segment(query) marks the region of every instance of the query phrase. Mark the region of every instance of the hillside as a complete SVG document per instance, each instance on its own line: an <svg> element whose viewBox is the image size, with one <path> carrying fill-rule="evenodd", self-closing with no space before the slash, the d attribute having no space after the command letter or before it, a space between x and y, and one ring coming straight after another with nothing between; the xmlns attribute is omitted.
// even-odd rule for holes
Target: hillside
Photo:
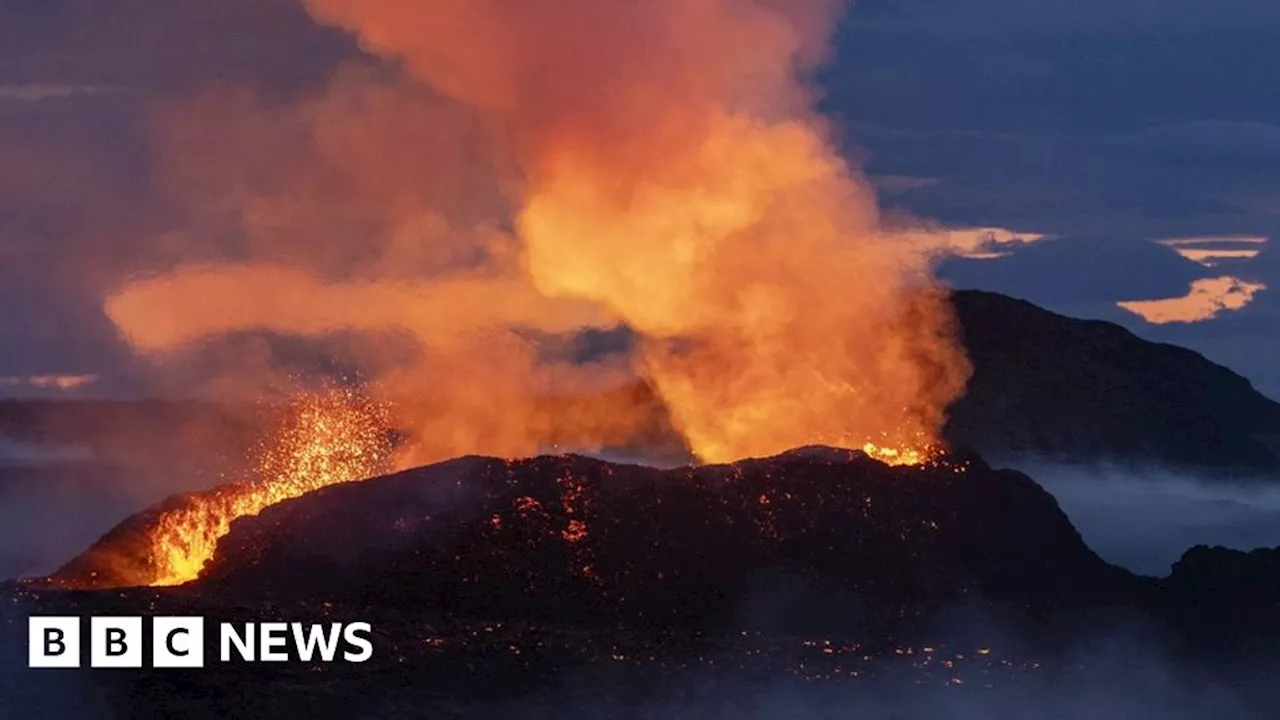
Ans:
<svg viewBox="0 0 1280 720"><path fill-rule="evenodd" d="M1184 348L1145 341L1113 323L1067 318L1025 302L992 293L962 290L953 297L974 372L967 395L953 406L945 435L956 445L976 448L985 454L1035 453L1062 457L1069 460L1104 458L1125 461L1145 460L1177 465L1240 471L1274 471L1280 468L1280 406L1256 391L1248 380Z"/></svg>

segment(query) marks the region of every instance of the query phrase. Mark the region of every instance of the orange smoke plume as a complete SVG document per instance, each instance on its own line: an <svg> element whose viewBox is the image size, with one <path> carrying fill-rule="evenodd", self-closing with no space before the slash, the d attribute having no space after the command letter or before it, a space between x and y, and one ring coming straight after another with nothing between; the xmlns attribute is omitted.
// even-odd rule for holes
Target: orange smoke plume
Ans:
<svg viewBox="0 0 1280 720"><path fill-rule="evenodd" d="M254 110L251 120L220 124L243 143L190 160L186 139L208 113L177 114L167 128L173 185L203 199L194 218L219 212L247 239L248 252L126 284L106 301L107 312L139 349L153 351L185 346L209 336L251 329L320 337L341 330L408 332L422 348L421 363L380 373L381 393L432 397L428 409L400 422L426 449L421 459L496 449L508 455L534 451L558 432L540 417L532 398L609 384L630 371L647 381L694 452L708 462L769 454L812 442L871 448L887 459L913 458L936 441L947 405L962 391L969 368L953 339L949 307L930 279L930 261L946 237L886 228L869 185L841 158L816 113L805 77L823 58L840 2L823 0L305 0L315 19L353 32L367 51L401 67L406 75L392 82L353 70L339 73L325 96L293 111ZM626 363L601 368L539 354L518 333L531 331L557 335L620 324L639 338ZM596 418L575 416L587 441L647 413L609 403ZM264 136L291 139L274 154Z"/></svg>

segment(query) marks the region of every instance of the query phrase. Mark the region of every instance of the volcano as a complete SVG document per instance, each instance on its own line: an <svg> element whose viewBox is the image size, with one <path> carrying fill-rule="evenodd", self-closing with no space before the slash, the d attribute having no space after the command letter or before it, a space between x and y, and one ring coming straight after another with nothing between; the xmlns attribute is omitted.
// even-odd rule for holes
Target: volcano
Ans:
<svg viewBox="0 0 1280 720"><path fill-rule="evenodd" d="M50 578L5 588L6 606L23 614L196 615L236 623L300 619L367 620L377 629L375 660L359 666L217 664L207 673L177 683L166 671L103 675L95 684L125 716L141 717L158 707L205 713L205 698L232 698L258 716L348 717L349 706L328 699L360 697L377 717L427 716L532 717L540 698L572 677L613 697L665 693L684 683L725 682L747 690L761 678L790 678L954 686L976 677L989 686L1036 687L1044 667L1075 673L1062 651L1078 636L1109 632L1118 617L1154 628L1153 642L1204 661L1207 652L1250 658L1280 656L1280 555L1193 548L1167 579L1144 578L1108 564L1088 548L1050 494L1021 472L994 469L973 453L953 452L925 465L892 467L856 451L809 446L770 458L664 470L567 454L515 460L471 456L391 475L316 490L236 520L197 580L179 587L122 588L113 569L146 567L149 538L164 506L133 516ZM25 632L20 620L0 618L0 634ZM169 506L206 500L197 494L172 498ZM545 716L559 717L560 700L551 700ZM992 631L1010 647L992 651Z"/></svg>
<svg viewBox="0 0 1280 720"><path fill-rule="evenodd" d="M856 451L806 447L780 456L719 465L662 470L571 455L515 460L469 457L380 478L323 489L236 521L194 586L204 591L289 600L319 597L389 597L437 608L464 608L471 613L703 626L733 621L760 578L778 572L821 595L840 594L881 608L952 603L971 597L1038 606L1112 601L1134 586L1130 575L1105 563L1090 551L1050 495L1020 472L995 470L975 456L952 455L922 467L889 467ZM159 515L152 511L131 518L50 578L53 584L78 587L117 586L128 577L111 573L132 556L142 565Z"/></svg>

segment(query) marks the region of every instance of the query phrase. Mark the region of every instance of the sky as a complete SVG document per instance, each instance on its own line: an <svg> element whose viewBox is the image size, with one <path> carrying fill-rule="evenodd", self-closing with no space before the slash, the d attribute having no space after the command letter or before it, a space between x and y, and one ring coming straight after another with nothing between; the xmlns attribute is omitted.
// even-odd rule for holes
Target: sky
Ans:
<svg viewBox="0 0 1280 720"><path fill-rule="evenodd" d="M1280 64L1280 5L1267 0L861 0L842 22L834 58L819 75L823 103L848 154L874 179L883 204L964 232L991 227L993 243L942 263L939 274L952 285L1007 292L1069 315L1110 319L1149 339L1186 345L1249 377L1263 392L1280 399L1280 249L1270 239L1280 237L1280 88L1273 79ZM172 199L155 164L155 122L165 109L211 88L245 88L270 101L288 102L324 84L340 63L373 63L346 34L314 24L295 0L8 0L0 5L0 314L0 396L143 393L146 374L103 313L100 298L132 272L166 263L187 239L173 236Z"/></svg>

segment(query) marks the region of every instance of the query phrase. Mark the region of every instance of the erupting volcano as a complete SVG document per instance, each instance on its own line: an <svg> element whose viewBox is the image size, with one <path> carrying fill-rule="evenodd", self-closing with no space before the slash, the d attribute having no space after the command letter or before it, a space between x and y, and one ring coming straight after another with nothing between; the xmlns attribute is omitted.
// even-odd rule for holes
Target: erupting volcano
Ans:
<svg viewBox="0 0 1280 720"><path fill-rule="evenodd" d="M1075 93L1097 74L1105 101L1139 75L1109 72L1114 24L1140 26L1143 55L1209 38L1209 14L1142 0L1076 22L1050 3L871 0L842 26L851 0L43 0L16 3L0 95L0 148L17 152L0 184L1 257L23 259L0 293L18 312L0 330L15 347L0 358L1 505L0 582L0 716L25 717L746 717L760 715L1099 717L1116 685L1152 677L1167 705L1139 704L1137 715L1247 717L1220 691L1255 671L1259 717L1275 717L1274 659L1280 658L1280 551L1192 547L1218 537L1267 538L1278 505L1263 481L1280 473L1280 408L1241 377L1188 350L1139 337L1197 338L1226 360L1268 315L1274 205L1258 164L1236 162L1270 139L1269 115L1211 122L1148 91L1111 123ZM1215 253L1254 292L1229 325L1200 336L1190 322L1147 328L1125 311L1214 273L1169 239L1189 223L1197 234L1249 232L1251 250ZM902 713L879 696L918 700L930 687L979 701L1007 688L1012 706L928 705ZM1217 172L1214 194L1183 213L1197 183L1169 169L1181 158ZM993 287L1091 312L1087 322L972 287ZM1115 183L1077 193L1107 154L1123 162ZM1047 115L1041 88L1070 91L1067 123ZM1241 20L1238 45L1256 66L1260 24ZM1142 653L1111 663L1111 638L1129 631ZM45 49L52 36L83 49L88 66ZM1195 683L1161 671L1166 656L1195 666ZM1004 106L1029 83L1039 83L1032 109ZM1198 705L1170 692L1174 684L1212 689ZM1047 688L1088 705L1029 702ZM989 227L949 230L914 211ZM1107 47L1082 65L1056 50ZM703 693L729 698L724 712L704 712ZM1088 669L1106 681L1094 692L1075 680ZM1037 463L1046 485L1012 468ZM1007 185L1019 171L1044 187ZM959 57L959 47L1004 53Z"/></svg>
<svg viewBox="0 0 1280 720"><path fill-rule="evenodd" d="M630 445L651 420L649 409L610 389L642 382L693 457L716 464L816 444L857 448L889 464L922 464L937 453L946 408L964 388L970 369L954 338L951 306L931 278L932 257L947 244L946 235L879 216L874 190L842 156L816 110L808 78L822 60L842 2L753 0L483 0L308 0L313 18L353 33L366 51L397 69L388 75L350 67L296 107L270 107L220 95L169 109L157 122L166 187L190 212L189 238L230 233L241 241L121 284L105 300L105 311L134 346L164 367L187 367L189 358L228 338L266 332L319 344L372 379L361 389L380 404L411 400L375 424L364 410L313 425L317 444L288 435L261 483L229 487L207 502L167 511L154 529L159 553L152 582L173 583L192 578L232 519L318 487L368 475L383 462L367 425L387 426L406 438L403 462L421 464L474 453L523 458L548 448L597 449L620 437ZM268 386L283 374L270 356L221 353L209 388ZM612 397L567 417L547 410L545 398ZM627 347L603 353L582 349L589 332L625 334Z"/></svg>

